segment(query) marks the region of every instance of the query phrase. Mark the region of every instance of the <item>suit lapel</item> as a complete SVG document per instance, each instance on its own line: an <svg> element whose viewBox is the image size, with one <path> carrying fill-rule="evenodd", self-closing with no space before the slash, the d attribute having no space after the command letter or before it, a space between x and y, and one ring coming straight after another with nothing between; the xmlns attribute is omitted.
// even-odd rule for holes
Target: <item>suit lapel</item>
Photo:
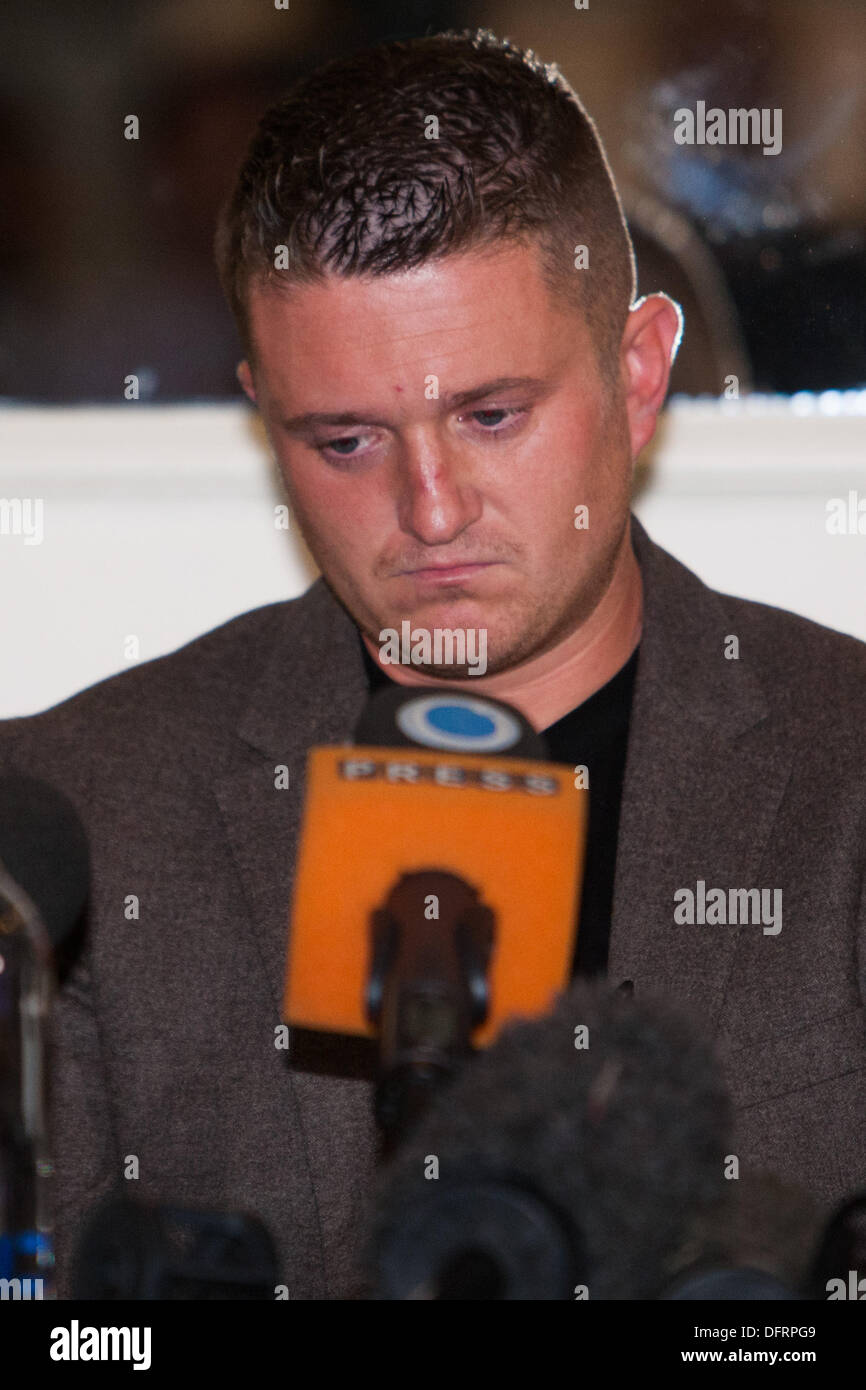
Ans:
<svg viewBox="0 0 866 1390"><path fill-rule="evenodd" d="M670 994L697 1010L710 1028L716 1027L736 947L737 926L705 924L681 925L674 923L674 891L705 881L707 888L770 887L759 879L763 851L790 772L790 758L781 758L766 736L768 710L762 690L750 669L750 651L744 635L733 632L721 598L651 540L634 517L632 537L644 584L644 625L635 687L621 811L609 968L612 983L631 978L637 989ZM742 641L739 661L725 658L725 641L732 634Z"/></svg>
<svg viewBox="0 0 866 1390"><path fill-rule="evenodd" d="M302 821L308 748L317 745L351 741L353 728L368 693L357 629L320 578L301 599L276 609L274 647L237 730L246 746L242 765L215 782L215 792L250 908L251 917L277 1010L281 1011L287 943L288 914L293 884L294 852ZM275 789L276 768L282 764L289 770L289 788Z"/></svg>
<svg viewBox="0 0 866 1390"><path fill-rule="evenodd" d="M301 830L307 749L317 744L350 741L367 689L357 630L320 579L300 600L276 608L271 653L240 724L239 766L216 780L214 788L267 977L275 1021L282 1018L282 1003L295 852ZM356 1220L358 1200L375 1161L375 1131L369 1085L289 1067L288 1078L297 1113L273 1120L298 1126L307 1160L306 1174L295 1172L290 1179L299 1192L305 1183L310 1185L309 1209L318 1215L323 1293L353 1288L359 1276L352 1262L350 1232ZM289 768L289 788L274 788L276 766Z"/></svg>

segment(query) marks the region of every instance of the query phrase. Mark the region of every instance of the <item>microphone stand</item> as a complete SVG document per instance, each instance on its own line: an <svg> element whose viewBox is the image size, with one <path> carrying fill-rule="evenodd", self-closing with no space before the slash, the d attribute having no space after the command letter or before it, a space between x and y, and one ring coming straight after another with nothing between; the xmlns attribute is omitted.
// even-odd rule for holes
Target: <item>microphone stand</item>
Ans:
<svg viewBox="0 0 866 1390"><path fill-rule="evenodd" d="M375 1114L382 1136L382 1158L387 1158L427 1107L433 1095L472 1054L472 1033L488 1017L490 998L488 971L495 935L495 915L471 885L459 876L435 868L403 874L371 918L371 962L365 1000L367 1017L379 1032L379 1071L374 1100Z"/></svg>
<svg viewBox="0 0 866 1390"><path fill-rule="evenodd" d="M42 1283L52 1284L53 1254L46 1184L52 1170L48 1142L45 1058L45 1032L52 990L51 949L48 934L32 901L0 864L0 1278L35 1282L40 1298Z"/></svg>

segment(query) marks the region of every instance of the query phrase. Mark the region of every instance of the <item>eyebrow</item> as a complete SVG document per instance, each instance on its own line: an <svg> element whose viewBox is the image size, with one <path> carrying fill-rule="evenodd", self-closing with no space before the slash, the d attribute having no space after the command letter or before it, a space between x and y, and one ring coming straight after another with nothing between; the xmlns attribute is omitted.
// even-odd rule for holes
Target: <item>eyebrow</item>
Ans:
<svg viewBox="0 0 866 1390"><path fill-rule="evenodd" d="M550 386L546 380L532 377L500 377L464 391L448 394L441 398L441 404L444 410L451 410L505 391L520 390L529 390L537 394L546 390ZM282 427L290 433L301 433L317 426L338 427L358 425L389 427L389 423L364 411L345 411L337 413L312 412L281 420Z"/></svg>

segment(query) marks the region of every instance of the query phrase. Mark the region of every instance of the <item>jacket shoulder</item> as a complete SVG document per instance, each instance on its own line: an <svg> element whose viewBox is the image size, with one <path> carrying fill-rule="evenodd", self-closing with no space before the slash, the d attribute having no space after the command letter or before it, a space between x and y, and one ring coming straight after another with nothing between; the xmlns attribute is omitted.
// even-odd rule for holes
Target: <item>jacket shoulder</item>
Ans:
<svg viewBox="0 0 866 1390"><path fill-rule="evenodd" d="M29 766L31 750L36 761L47 761L51 755L74 760L93 752L95 738L103 748L118 741L132 758L140 747L174 743L172 732L188 743L213 744L214 735L237 722L252 683L278 640L285 641L297 619L303 628L305 610L315 603L310 591L298 598L268 604L232 618L174 650L103 679L41 712L0 721L0 765Z"/></svg>
<svg viewBox="0 0 866 1390"><path fill-rule="evenodd" d="M740 658L748 663L760 681L769 700L778 709L785 708L794 718L798 713L812 720L822 716L832 728L835 721L849 722L855 712L860 722L866 691L866 642L793 612L767 604L718 592L718 597L730 622L730 634L739 637Z"/></svg>

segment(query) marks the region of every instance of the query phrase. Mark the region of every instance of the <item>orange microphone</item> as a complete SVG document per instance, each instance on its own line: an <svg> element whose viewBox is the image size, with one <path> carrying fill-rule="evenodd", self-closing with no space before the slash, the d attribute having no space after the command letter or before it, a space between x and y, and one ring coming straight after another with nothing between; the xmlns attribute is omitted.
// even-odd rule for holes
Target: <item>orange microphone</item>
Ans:
<svg viewBox="0 0 866 1390"><path fill-rule="evenodd" d="M575 944L588 815L587 791L574 788L571 769L549 762L543 741L518 711L500 702L444 686L431 693L394 686L373 696L357 725L355 745L312 748L308 756L306 797L290 925L283 1017L291 1027L378 1039L380 1064L376 1114L387 1136L405 1128L435 1088L475 1048L488 1046L510 1018L544 1015L569 982Z"/></svg>

